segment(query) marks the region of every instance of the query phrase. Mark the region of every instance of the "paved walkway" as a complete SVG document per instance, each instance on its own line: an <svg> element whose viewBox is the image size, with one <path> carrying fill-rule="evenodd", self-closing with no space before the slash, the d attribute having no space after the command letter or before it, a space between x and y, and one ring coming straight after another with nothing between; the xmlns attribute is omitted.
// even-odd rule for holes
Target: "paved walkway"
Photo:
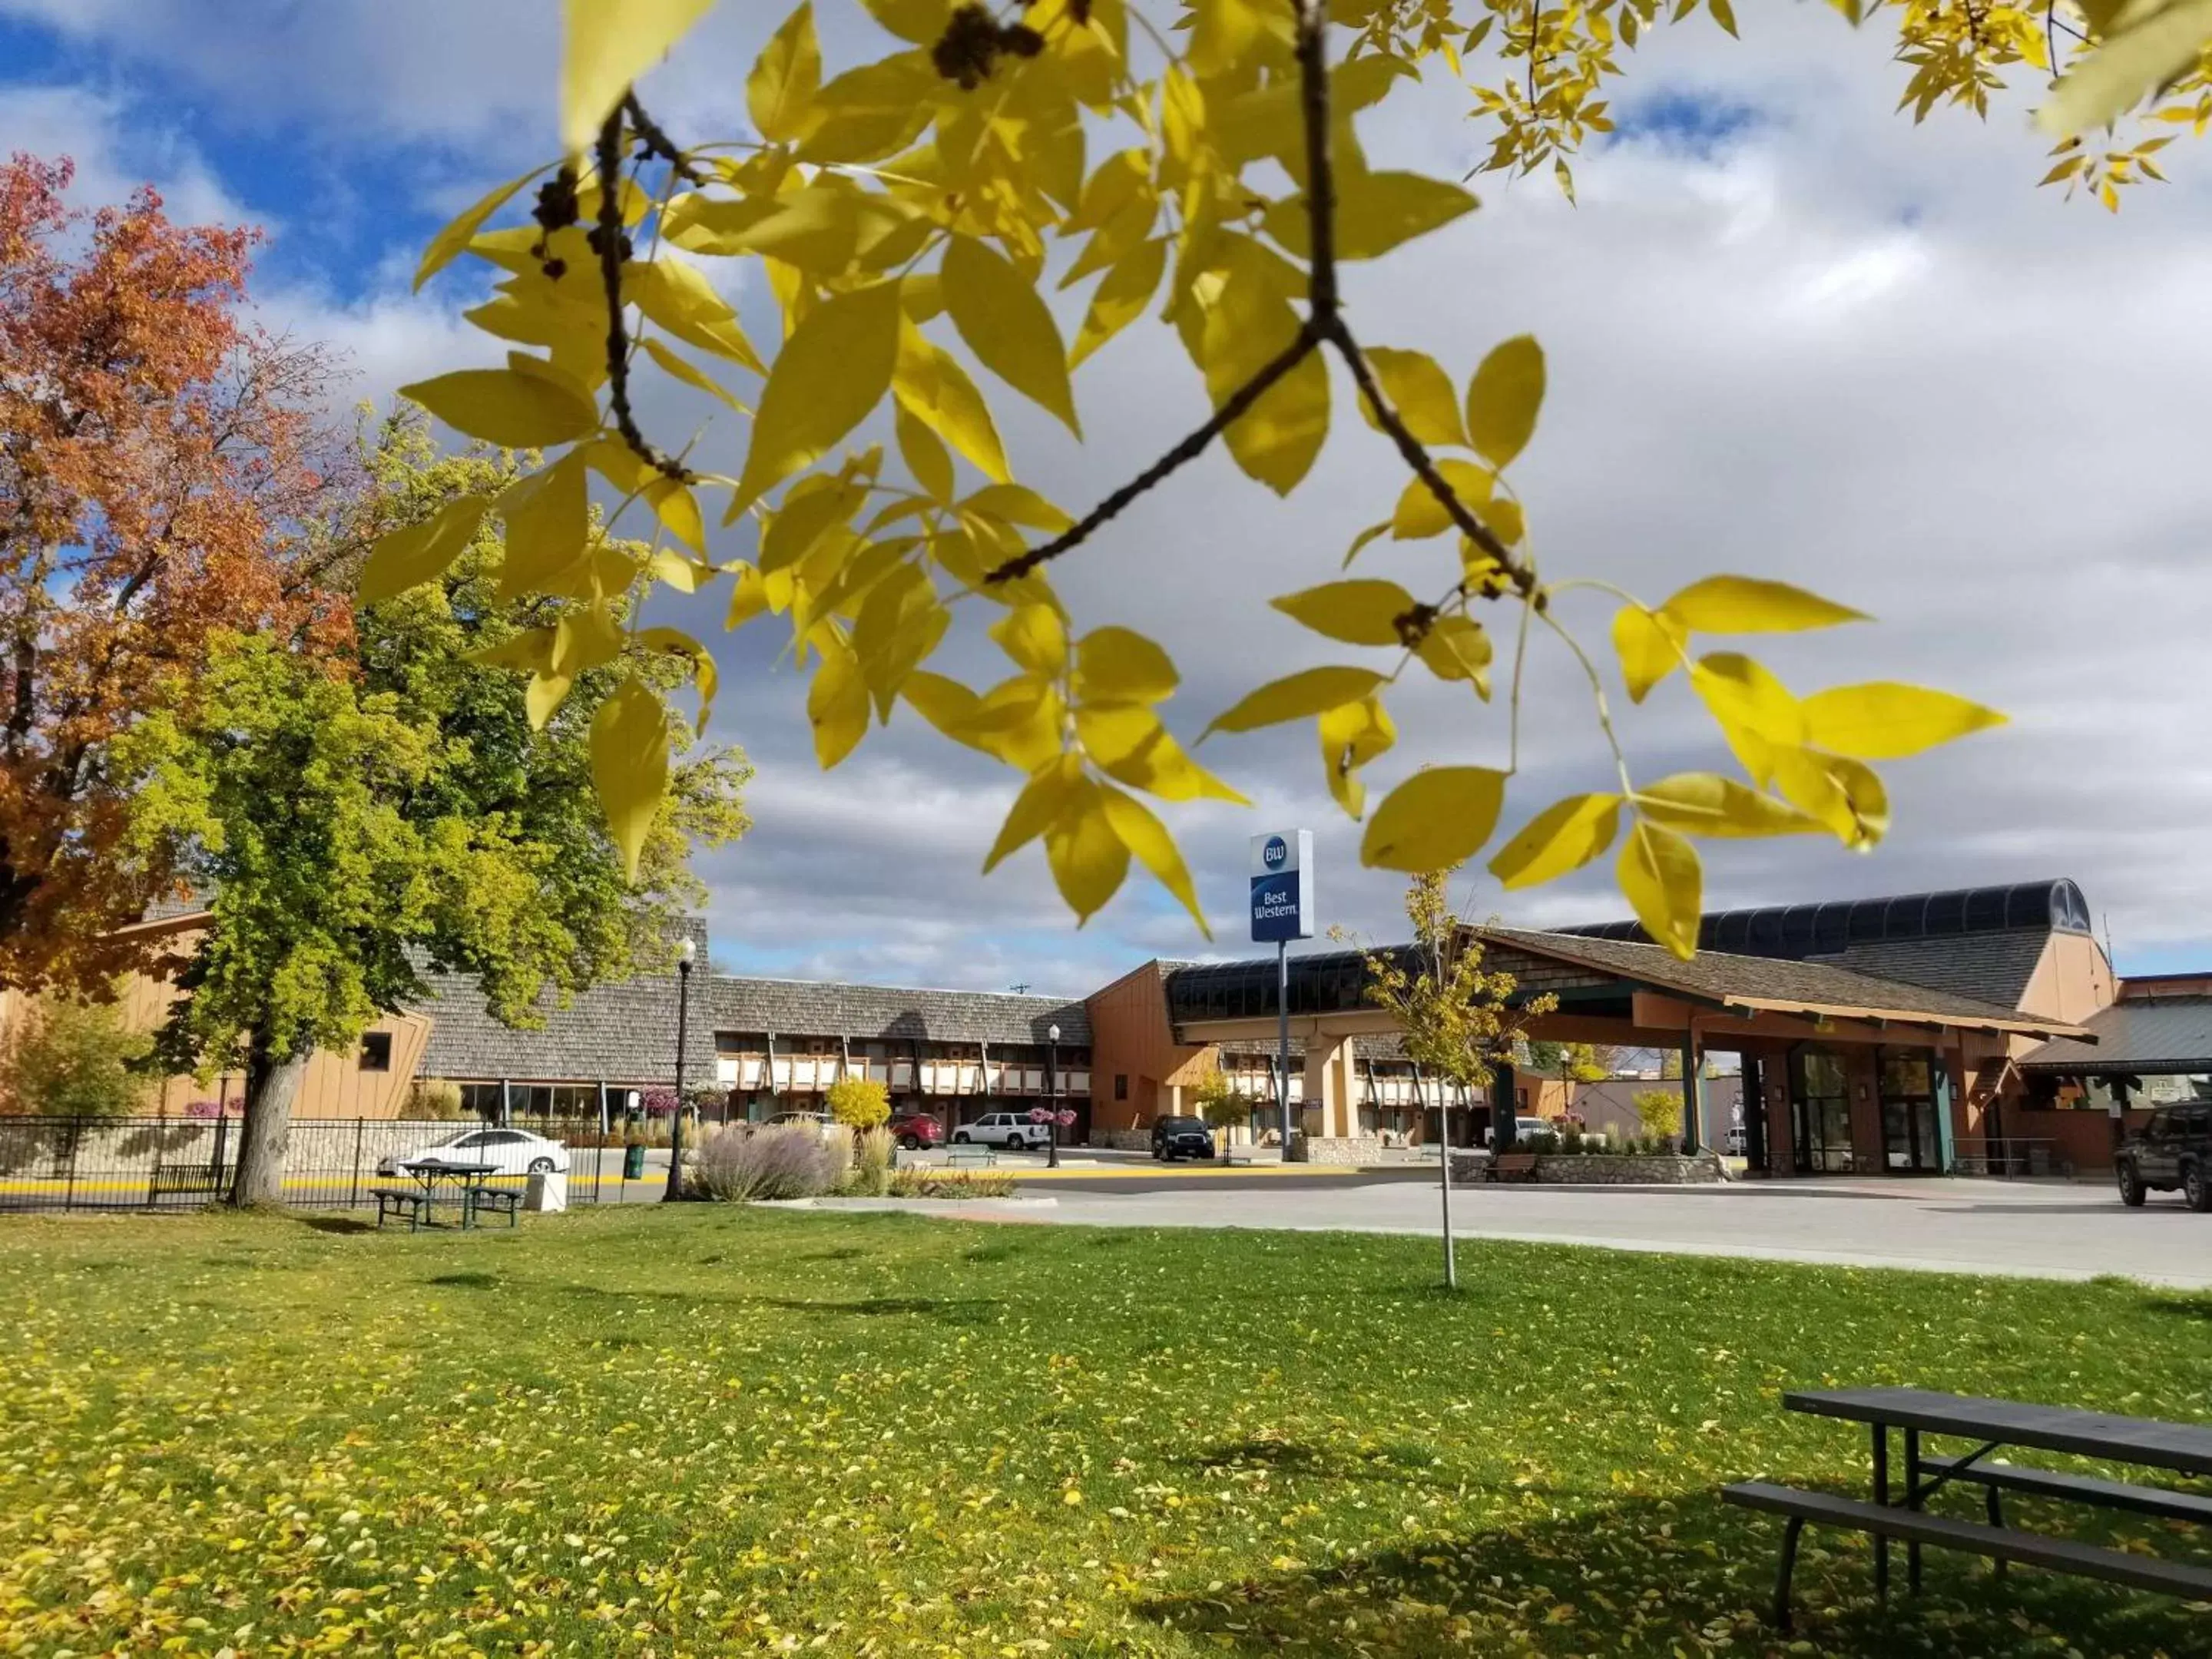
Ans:
<svg viewBox="0 0 2212 1659"><path fill-rule="evenodd" d="M1869 1178L1852 1181L1735 1182L1725 1186L1585 1189L1511 1186L1455 1187L1452 1203L1455 1235L1796 1261L2078 1279L2111 1273L2179 1288L2212 1288L2212 1217L2191 1212L2171 1195L2155 1194L2144 1210L2127 1210L2105 1185ZM959 1206L962 1216L1075 1224L1235 1227L1436 1234L1439 1227L1438 1194L1434 1185L1398 1180L1288 1188L1260 1182L1224 1189L1109 1193L1059 1191L1049 1200Z"/></svg>

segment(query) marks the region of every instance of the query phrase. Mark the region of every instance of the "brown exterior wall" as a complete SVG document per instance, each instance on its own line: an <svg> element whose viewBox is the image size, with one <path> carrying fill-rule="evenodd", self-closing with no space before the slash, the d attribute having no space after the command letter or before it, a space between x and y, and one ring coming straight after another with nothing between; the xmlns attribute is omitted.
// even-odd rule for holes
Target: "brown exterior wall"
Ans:
<svg viewBox="0 0 2212 1659"><path fill-rule="evenodd" d="M1194 1083L1217 1061L1215 1047L1179 1044L1174 1042L1159 963L1151 961L1094 994L1085 1000L1091 1030L1091 1121L1094 1131L1147 1129L1155 1117L1174 1104L1172 1091ZM1127 1079L1126 1097L1120 1083Z"/></svg>

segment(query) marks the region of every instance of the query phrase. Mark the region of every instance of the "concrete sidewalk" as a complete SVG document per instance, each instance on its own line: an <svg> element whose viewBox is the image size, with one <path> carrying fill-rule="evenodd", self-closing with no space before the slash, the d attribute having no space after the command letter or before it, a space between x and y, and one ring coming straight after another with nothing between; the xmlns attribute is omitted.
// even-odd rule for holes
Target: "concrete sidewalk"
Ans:
<svg viewBox="0 0 2212 1659"><path fill-rule="evenodd" d="M2212 1218L2189 1212L2172 1195L2155 1194L2143 1210L2128 1210L2106 1187L1951 1179L1741 1182L1721 1186L1567 1189L1531 1186L1455 1186L1452 1203L1455 1236L1838 1265L2075 1279L2113 1274L2179 1289L2212 1288ZM1437 1188L1398 1180L1285 1188L1265 1182L1200 1191L1087 1192L1058 1188L1053 1205L957 1206L960 1215L1070 1224L1230 1227L1436 1235L1440 1224ZM946 1214L945 1206L914 1205L926 1212Z"/></svg>

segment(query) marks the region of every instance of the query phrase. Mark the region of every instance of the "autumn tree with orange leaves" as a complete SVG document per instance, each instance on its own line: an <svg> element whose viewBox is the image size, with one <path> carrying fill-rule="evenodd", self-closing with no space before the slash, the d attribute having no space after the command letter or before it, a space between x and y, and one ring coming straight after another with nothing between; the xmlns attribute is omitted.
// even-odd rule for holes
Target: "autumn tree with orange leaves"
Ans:
<svg viewBox="0 0 2212 1659"><path fill-rule="evenodd" d="M312 517L330 489L314 416L328 382L325 355L253 331L241 314L255 231L173 224L152 189L87 216L65 203L72 165L18 155L0 168L0 983L88 985L133 964L132 939L114 934L177 886L167 854L132 836L126 785L106 765L110 744L144 714L150 689L199 660L212 630L278 632L310 646L345 638L348 607L319 588L313 546L280 532Z"/></svg>

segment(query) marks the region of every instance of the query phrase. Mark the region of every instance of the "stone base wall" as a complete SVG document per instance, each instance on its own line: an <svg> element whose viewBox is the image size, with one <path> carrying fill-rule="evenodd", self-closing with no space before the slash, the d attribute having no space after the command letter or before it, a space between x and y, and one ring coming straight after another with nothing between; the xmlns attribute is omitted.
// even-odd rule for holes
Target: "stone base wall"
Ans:
<svg viewBox="0 0 2212 1659"><path fill-rule="evenodd" d="M1301 1136L1299 1144L1304 1154L1303 1161L1312 1164L1364 1166L1382 1162L1382 1146L1378 1136L1339 1137Z"/></svg>
<svg viewBox="0 0 2212 1659"><path fill-rule="evenodd" d="M1100 1129L1093 1131L1088 1144L1094 1147L1110 1150L1139 1152L1149 1150L1151 1146L1150 1132L1146 1129Z"/></svg>

